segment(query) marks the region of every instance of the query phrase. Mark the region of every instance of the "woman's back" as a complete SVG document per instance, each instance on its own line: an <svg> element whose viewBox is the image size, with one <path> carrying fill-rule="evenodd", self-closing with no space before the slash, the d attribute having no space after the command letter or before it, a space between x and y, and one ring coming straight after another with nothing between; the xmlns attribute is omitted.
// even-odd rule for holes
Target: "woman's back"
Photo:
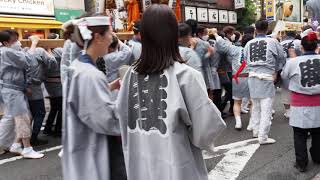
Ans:
<svg viewBox="0 0 320 180"><path fill-rule="evenodd" d="M119 105L118 107L122 132L124 154L126 159L128 178L130 180L203 180L207 179L207 173L200 149L208 149L214 139L223 129L225 125L220 116L220 112L209 99L206 93L206 88L201 73L184 64L176 63L163 71L163 73L148 75L140 75L131 68L124 78L118 99Z"/></svg>

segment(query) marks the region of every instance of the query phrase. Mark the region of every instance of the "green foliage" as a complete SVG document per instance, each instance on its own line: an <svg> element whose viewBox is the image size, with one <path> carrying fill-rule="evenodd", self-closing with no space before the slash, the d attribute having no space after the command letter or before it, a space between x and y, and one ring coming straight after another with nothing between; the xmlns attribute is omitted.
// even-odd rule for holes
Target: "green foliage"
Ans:
<svg viewBox="0 0 320 180"><path fill-rule="evenodd" d="M256 8L255 3L254 5L255 0L245 0L245 8L238 10L238 21L237 28L238 30L242 30L247 26L251 25L252 24L256 21Z"/></svg>

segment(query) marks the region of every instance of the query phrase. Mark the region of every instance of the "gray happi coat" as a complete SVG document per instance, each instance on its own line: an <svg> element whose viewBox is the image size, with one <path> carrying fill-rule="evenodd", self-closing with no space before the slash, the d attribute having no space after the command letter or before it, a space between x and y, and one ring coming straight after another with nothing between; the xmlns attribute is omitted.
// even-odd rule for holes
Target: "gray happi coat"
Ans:
<svg viewBox="0 0 320 180"><path fill-rule="evenodd" d="M202 63L200 58L196 52L192 49L187 47L181 46L179 46L179 50L182 58L186 61L187 65L188 65L198 71L202 73L203 73L202 67Z"/></svg>
<svg viewBox="0 0 320 180"><path fill-rule="evenodd" d="M207 42L199 38L197 38L197 44L195 50L199 56L202 62L202 66L204 79L207 87L207 89L213 90L221 88L220 83L219 77L217 71L217 67L219 63L219 59L216 53L214 55L210 57L206 57L206 55L210 46L209 42Z"/></svg>
<svg viewBox="0 0 320 180"><path fill-rule="evenodd" d="M29 100L39 100L43 99L43 94L41 86L42 83L45 82L47 76L46 75L46 71L47 73L48 69L56 68L57 66L57 61L56 61L54 56L48 54L48 53L45 49L41 48L36 48L35 51L34 56L36 56L37 60L37 62L35 62L36 66L32 72L30 73L34 74L34 78L37 80L31 83L29 87L30 88L32 92L32 96L28 97Z"/></svg>
<svg viewBox="0 0 320 180"><path fill-rule="evenodd" d="M46 89L50 97L62 97L62 84L60 78L61 80L60 73L60 67L63 50L62 48L56 48L52 50L52 52L57 62L57 66L55 68L53 67L49 69L48 68L47 77L45 84Z"/></svg>
<svg viewBox="0 0 320 180"><path fill-rule="evenodd" d="M256 38L248 42L244 50L244 55L245 59L247 59L249 75L251 73L274 75L280 70L281 70L286 60L283 49L279 42L275 39L260 35L259 34ZM271 98L275 96L275 89L273 80L263 80L253 77L248 80L251 98L256 98L260 99L265 98Z"/></svg>
<svg viewBox="0 0 320 180"><path fill-rule="evenodd" d="M128 46L131 48L133 56L133 60L136 61L140 58L142 50L142 44L135 38L134 38L128 42Z"/></svg>
<svg viewBox="0 0 320 180"><path fill-rule="evenodd" d="M33 72L36 67L36 57L30 52L18 51L7 47L3 47L1 51L0 79L2 80L2 87L1 92L4 102L6 106L6 110L5 114L9 115L13 117L19 115L25 114L30 112L27 102L27 99L25 95L25 91L28 85L29 85L35 80Z"/></svg>
<svg viewBox="0 0 320 180"><path fill-rule="evenodd" d="M130 65L133 63L132 52L129 46L125 45L126 44L121 43L118 51L107 54L103 57L104 61L105 61L106 71L107 78L110 83L118 78L119 78L118 69L123 65Z"/></svg>
<svg viewBox="0 0 320 180"><path fill-rule="evenodd" d="M222 37L218 37L217 39L215 49L219 52L227 55L226 59L231 65L232 63L232 74L236 74L241 65L243 61L247 61L244 58L244 48L242 47L236 46L232 44L232 43L228 41L223 39ZM238 77L239 83L237 83L233 78L232 83L232 88L233 92L232 93L234 97L242 99L243 98L249 98L250 96L249 88L248 83L248 78L246 77ZM248 73L248 69L246 67L241 73L241 74Z"/></svg>
<svg viewBox="0 0 320 180"><path fill-rule="evenodd" d="M284 81L288 81L289 86L289 90L298 93L308 95L320 95L320 55L303 55L288 61L281 74ZM320 128L320 123L319 119L320 115L320 106L301 106L297 107L295 106L291 106L290 121L290 125L294 127L305 128Z"/></svg>
<svg viewBox="0 0 320 180"><path fill-rule="evenodd" d="M63 162L63 176L65 180L109 180L110 176L108 139L107 135L120 135L118 120L115 119L114 111L115 105L110 99L110 91L108 88L108 82L104 74L100 71L92 64L84 62L89 59L86 55L81 55L78 60L73 61L69 69L69 78L67 86L64 89L63 95L66 100L66 118L64 121L64 131L63 148L64 152L62 160Z"/></svg>
<svg viewBox="0 0 320 180"><path fill-rule="evenodd" d="M124 155L127 169L128 180L208 180L207 170L201 152L202 149L209 149L214 140L225 127L225 123L221 118L219 111L208 97L206 87L200 72L184 64L176 63L167 69L161 74L143 75L138 75L131 67L123 80L118 99L118 107L122 138Z"/></svg>

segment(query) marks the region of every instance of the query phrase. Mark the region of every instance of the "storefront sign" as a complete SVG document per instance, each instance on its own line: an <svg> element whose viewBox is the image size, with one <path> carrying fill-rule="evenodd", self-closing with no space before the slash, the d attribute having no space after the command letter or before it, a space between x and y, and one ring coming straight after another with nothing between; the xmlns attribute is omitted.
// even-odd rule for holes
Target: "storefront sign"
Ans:
<svg viewBox="0 0 320 180"><path fill-rule="evenodd" d="M75 19L75 18L80 16L84 13L83 12L82 10L77 10L61 9L55 9L55 14L56 20L61 22L65 22L71 19Z"/></svg>
<svg viewBox="0 0 320 180"><path fill-rule="evenodd" d="M208 9L206 8L197 8L197 17L199 22L208 22Z"/></svg>
<svg viewBox="0 0 320 180"><path fill-rule="evenodd" d="M234 11L229 11L229 23L232 24L237 24L237 13Z"/></svg>
<svg viewBox="0 0 320 180"><path fill-rule="evenodd" d="M303 5L301 0L292 0L284 3L280 6L281 10L282 11L277 11L277 16L278 19L282 19L283 16L283 20L286 21L300 23L302 22L302 13Z"/></svg>
<svg viewBox="0 0 320 180"><path fill-rule="evenodd" d="M37 16L52 17L54 16L54 5L53 0L0 0L0 14L11 15L33 16Z"/></svg>
<svg viewBox="0 0 320 180"><path fill-rule="evenodd" d="M246 8L245 7L245 0L234 0L235 8L236 9Z"/></svg>
<svg viewBox="0 0 320 180"><path fill-rule="evenodd" d="M212 23L218 23L219 21L219 17L218 10L216 9L208 9L209 18L209 22Z"/></svg>
<svg viewBox="0 0 320 180"><path fill-rule="evenodd" d="M266 16L267 20L272 21L276 20L276 19L275 15L276 17L275 11L276 9L275 0L266 0Z"/></svg>
<svg viewBox="0 0 320 180"><path fill-rule="evenodd" d="M197 20L197 15L196 8L194 7L185 7L185 20L191 19L196 20Z"/></svg>
<svg viewBox="0 0 320 180"><path fill-rule="evenodd" d="M219 23L228 23L228 17L229 19L228 15L228 11L226 10L219 10Z"/></svg>

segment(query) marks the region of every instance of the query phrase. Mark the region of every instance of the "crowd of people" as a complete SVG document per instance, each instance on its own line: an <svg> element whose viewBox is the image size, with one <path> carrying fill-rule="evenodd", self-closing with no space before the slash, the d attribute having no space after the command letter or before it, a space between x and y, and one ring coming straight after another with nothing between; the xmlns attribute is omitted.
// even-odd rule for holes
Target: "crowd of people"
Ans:
<svg viewBox="0 0 320 180"><path fill-rule="evenodd" d="M41 158L45 155L36 151L31 147L47 143L46 141L38 138L46 113L43 92L45 88L48 93L50 102L50 112L45 124L44 134L62 137L63 152L61 151L64 179L88 180L115 179L148 180L152 179L197 180L208 180L207 170L202 155L203 150L214 154L214 141L225 128L224 118L234 116L236 129L240 131L243 127L241 113L251 113L248 128L261 145L272 144L277 141L269 137L274 111L273 107L277 87L281 87L281 98L286 110L284 116L289 118L289 124L293 127L296 162L295 167L302 172L306 171L308 162L307 143L308 133L312 138L311 156L314 163L320 163L320 122L320 57L319 52L320 28L304 27L301 34L295 31L287 31L283 34L270 34L268 20L258 20L254 26L247 27L243 32L238 32L233 26L226 26L220 31L202 26L194 20L188 20L184 23L178 23L174 14L170 8L164 5L153 5L144 12L141 21L136 21L133 27L134 37L129 42L122 42L113 31L110 17L101 15L83 16L63 24L65 47L51 49L36 47L39 40L36 36L28 37L33 44L28 48L22 48L15 30L0 31L0 73L3 116L0 122L0 152L8 151L29 158ZM57 35L51 33L50 38L56 39Z"/></svg>

